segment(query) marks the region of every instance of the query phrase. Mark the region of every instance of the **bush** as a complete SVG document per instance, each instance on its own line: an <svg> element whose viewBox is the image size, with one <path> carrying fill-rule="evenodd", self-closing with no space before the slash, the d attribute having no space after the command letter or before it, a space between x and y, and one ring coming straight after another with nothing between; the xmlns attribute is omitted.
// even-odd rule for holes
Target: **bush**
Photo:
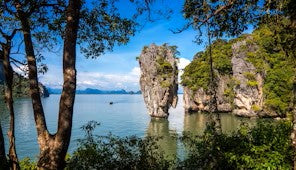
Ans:
<svg viewBox="0 0 296 170"><path fill-rule="evenodd" d="M258 86L258 82L256 81L248 80L247 82L247 86L252 87L257 87Z"/></svg>
<svg viewBox="0 0 296 170"><path fill-rule="evenodd" d="M266 122L260 121L253 129L243 124L238 131L229 135L221 134L217 134L214 130L213 126L209 125L206 130L203 136L195 136L191 134L186 134L182 137L188 151L186 159L178 165L179 168L188 169L292 169L292 158L293 154L290 139L290 133L292 129L291 123L282 121L278 122L272 122L270 121Z"/></svg>
<svg viewBox="0 0 296 170"><path fill-rule="evenodd" d="M36 162L31 160L31 159L27 157L25 158L19 162L20 168L26 170L37 170L37 166Z"/></svg>
<svg viewBox="0 0 296 170"><path fill-rule="evenodd" d="M159 137L147 137L143 139L135 136L121 138L113 135L103 136L94 136L92 132L97 124L93 122L88 123L88 125L83 127L86 134L84 139L79 140L79 147L68 161L67 169L291 169L293 155L290 138L290 134L292 127L290 122L280 121L276 122L270 121L259 121L255 127L251 128L245 124L242 124L239 130L229 135L217 133L214 128L214 124L208 124L207 128L202 136L195 135L188 133L184 133L180 140L185 145L185 156L183 160L177 158L173 160L165 157L163 152L158 143Z"/></svg>
<svg viewBox="0 0 296 170"><path fill-rule="evenodd" d="M167 169L173 165L173 161L166 158L163 151L157 144L158 138L154 137L147 137L144 139L134 136L122 138L113 135L103 136L94 136L92 132L97 124L95 122L91 122L82 128L87 133L84 139L79 140L79 147L68 162L67 169L134 169Z"/></svg>

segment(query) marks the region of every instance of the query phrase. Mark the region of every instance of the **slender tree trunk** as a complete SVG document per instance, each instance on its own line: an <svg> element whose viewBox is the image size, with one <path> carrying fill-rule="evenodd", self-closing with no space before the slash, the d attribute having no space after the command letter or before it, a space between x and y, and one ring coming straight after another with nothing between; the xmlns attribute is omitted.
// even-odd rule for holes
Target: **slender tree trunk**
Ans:
<svg viewBox="0 0 296 170"><path fill-rule="evenodd" d="M31 96L34 115L35 122L37 133L38 140L40 151L40 159L42 159L45 150L49 150L46 148L50 148L53 145L51 141L53 140L53 136L49 134L46 123L44 113L43 107L41 101L41 100L38 83L38 76L36 60L31 34L31 29L29 23L29 15L22 10L22 6L20 4L16 4L16 6L18 18L20 20L23 34L24 38L25 49L28 66L28 76L30 84L30 94Z"/></svg>
<svg viewBox="0 0 296 170"><path fill-rule="evenodd" d="M208 34L209 52L209 59L211 80L210 85L210 93L211 97L210 108L209 107L210 113L210 118L215 124L215 126L216 132L221 133L222 133L221 123L220 114L218 113L217 98L217 94L216 89L217 87L215 79L213 63L212 52L212 48L211 35L209 27L209 25L207 26L208 30Z"/></svg>
<svg viewBox="0 0 296 170"><path fill-rule="evenodd" d="M64 167L65 163L64 158L65 158L70 141L72 126L73 109L74 105L76 86L76 48L77 34L79 23L79 16L81 5L81 1L77 0L69 0L66 15L67 22L65 34L63 54L63 74L64 80L63 89L60 100L59 111L58 124L58 128L57 132L54 137L54 147L53 147L43 151L45 154L41 153L39 163L38 161L38 166L45 169L60 169ZM47 154L48 151L51 154ZM52 160L49 163L48 160Z"/></svg>
<svg viewBox="0 0 296 170"><path fill-rule="evenodd" d="M0 169L8 169L7 165L7 161L5 153L4 137L2 132L1 121L0 124Z"/></svg>
<svg viewBox="0 0 296 170"><path fill-rule="evenodd" d="M0 122L0 169L5 169L9 168L7 166L7 161L5 151L4 138L2 130L1 121ZM3 51L0 50L0 61L2 64L3 60Z"/></svg>
<svg viewBox="0 0 296 170"><path fill-rule="evenodd" d="M69 0L69 2L66 13L67 24L66 24L63 55L63 67L64 83L60 101L57 133L53 135L49 134L46 125L43 108L41 102L38 85L36 61L31 35L31 29L29 24L28 15L22 11L21 6L22 5L16 4L19 19L21 21L28 63L31 96L33 104L34 115L37 131L40 150L39 160L37 166L41 169L63 169L65 165L65 156L67 152L70 141L72 126L73 109L74 105L76 86L76 47L77 35L79 24L79 17L81 6L81 0Z"/></svg>
<svg viewBox="0 0 296 170"><path fill-rule="evenodd" d="M9 146L9 155L8 153L9 158L9 162L10 166L13 170L20 169L19 167L17 155L15 147L15 116L13 104L12 83L13 85L13 72L12 68L10 64L10 59L11 41L12 40L8 39L6 44L2 44L3 56L3 64L5 79L5 86L6 84L5 91L5 99L8 110L10 114L10 127L8 132Z"/></svg>

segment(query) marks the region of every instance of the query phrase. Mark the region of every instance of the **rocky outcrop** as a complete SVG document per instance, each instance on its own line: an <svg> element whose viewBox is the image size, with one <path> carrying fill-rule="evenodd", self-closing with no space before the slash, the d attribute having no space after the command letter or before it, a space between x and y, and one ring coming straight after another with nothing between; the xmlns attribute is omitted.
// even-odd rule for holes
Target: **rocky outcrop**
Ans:
<svg viewBox="0 0 296 170"><path fill-rule="evenodd" d="M247 61L247 52L251 52L255 51L257 47L254 45L247 45L246 40L235 43L232 47L233 56L231 60L232 63L233 77L240 83L233 89L235 93L235 97L233 102L234 108L233 112L235 115L251 117L258 116L259 112L263 117L264 113L262 112L263 104L263 77L261 74L257 73L256 69L253 64ZM240 50L245 49L247 50Z"/></svg>
<svg viewBox="0 0 296 170"><path fill-rule="evenodd" d="M185 86L184 89L183 99L184 101L184 106L185 110L187 113L197 111L204 111L209 112L210 110L209 104L211 101L212 96L210 95L208 91L207 91L202 88L200 88L196 91L191 90L190 88ZM218 111L224 112L228 112L232 111L232 108L231 103L228 99L224 94L224 93L228 87L227 86L228 81L229 83L230 77L231 76L225 75L226 76L219 75L219 77L217 77L217 87L216 91L217 95L217 107Z"/></svg>
<svg viewBox="0 0 296 170"><path fill-rule="evenodd" d="M175 52L175 48L171 47L167 45L157 46L153 44L148 47L144 47L143 51L138 59L141 71L140 83L141 89L148 112L150 116L154 117L167 118L169 114L168 111L171 106L176 107L178 96L177 97L178 83L178 70L176 62Z"/></svg>
<svg viewBox="0 0 296 170"><path fill-rule="evenodd" d="M244 40L235 42L231 45L231 49L232 53L229 59L231 62L232 70L230 74L222 74L217 70L215 70L216 79L215 80L216 84L217 102L217 110L221 112L231 112L236 115L241 116L248 117L263 116L272 117L279 116L275 112L270 110L266 111L264 107L264 98L263 91L264 77L262 73L258 73L255 67L252 63L248 61L248 53L256 51L257 46L253 44L248 44L247 41L251 41L252 37L248 37ZM209 95L208 91L201 87L196 90L192 90L189 86L184 86L184 107L186 112L191 112L202 111L209 112L209 104L213 96ZM200 60L197 57L196 60Z"/></svg>

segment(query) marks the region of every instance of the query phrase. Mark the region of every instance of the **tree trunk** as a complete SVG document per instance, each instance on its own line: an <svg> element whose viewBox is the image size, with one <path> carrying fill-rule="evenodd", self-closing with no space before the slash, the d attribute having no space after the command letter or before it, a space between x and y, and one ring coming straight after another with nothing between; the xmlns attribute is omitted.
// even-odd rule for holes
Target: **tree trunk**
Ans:
<svg viewBox="0 0 296 170"><path fill-rule="evenodd" d="M0 169L5 169L9 168L7 166L7 161L5 151L4 138L2 130L1 121L0 122ZM0 62L3 62L3 51L0 50Z"/></svg>
<svg viewBox="0 0 296 170"><path fill-rule="evenodd" d="M45 150L41 152L40 158L38 162L38 167L46 169L60 169L64 167L66 161L64 161L70 141L72 126L73 109L74 105L76 86L76 48L77 34L79 23L79 16L81 5L81 1L74 0L70 0L67 9L66 16L67 22L65 34L63 54L63 74L64 80L63 89L60 100L59 113L58 124L58 128L57 132L49 141L49 145L53 144L54 146ZM49 152L51 154L46 154Z"/></svg>
<svg viewBox="0 0 296 170"><path fill-rule="evenodd" d="M215 126L216 132L221 133L222 133L221 123L220 114L218 113L217 98L217 94L216 90L217 86L216 84L214 71L212 53L212 48L211 35L209 25L207 26L208 30L208 34L209 52L209 59L211 80L210 83L210 91L211 99L209 107L210 113L210 120L213 121L213 122Z"/></svg>
<svg viewBox="0 0 296 170"><path fill-rule="evenodd" d="M9 159L9 163L10 167L14 170L16 169L20 169L19 167L17 155L15 147L15 116L13 104L12 83L13 85L13 72L12 68L10 64L10 57L11 41L12 40L8 39L6 44L2 44L3 56L3 64L5 79L5 86L6 84L5 91L5 100L8 110L10 114L10 127L8 132L9 146L9 155L8 153Z"/></svg>
<svg viewBox="0 0 296 170"><path fill-rule="evenodd" d="M7 165L7 161L5 153L5 150L4 139L2 131L1 122L0 123L0 169L4 169L3 170L8 168Z"/></svg>
<svg viewBox="0 0 296 170"><path fill-rule="evenodd" d="M19 19L21 21L28 63L31 96L33 104L34 114L38 137L38 141L40 149L40 153L37 166L41 169L63 169L65 165L65 156L67 152L70 141L72 126L72 120L76 86L76 47L77 35L79 24L79 17L81 6L81 0L69 0L68 6L66 12L66 16L67 24L66 24L63 54L63 70L64 80L63 89L60 100L58 123L58 129L56 134L50 135L47 129L43 109L39 93L37 73L36 60L31 35L31 31L29 23L29 16L21 10L21 4L16 4Z"/></svg>

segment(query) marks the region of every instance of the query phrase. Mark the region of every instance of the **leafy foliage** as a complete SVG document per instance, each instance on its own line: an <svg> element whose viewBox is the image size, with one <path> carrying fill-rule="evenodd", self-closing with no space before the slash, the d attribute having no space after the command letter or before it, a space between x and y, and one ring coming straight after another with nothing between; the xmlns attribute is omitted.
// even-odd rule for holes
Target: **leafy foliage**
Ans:
<svg viewBox="0 0 296 170"><path fill-rule="evenodd" d="M16 97L28 97L30 95L29 90L30 90L29 87L29 83L28 79L24 78L23 76L16 73L15 72L13 79L13 96ZM3 89L1 90L0 91L0 96L4 96L4 85L1 85L0 83L0 89Z"/></svg>
<svg viewBox="0 0 296 170"><path fill-rule="evenodd" d="M198 31L197 42L202 42L201 37L204 32L203 28L207 27L208 31L207 33L214 37L232 36L236 36L241 34L251 25L257 27L259 23L275 23L281 20L281 18L275 22L270 19L276 17L284 17L288 18L295 23L295 8L296 4L294 0L262 0L264 1L256 0L186 0L183 7L183 15L187 22L183 28L176 32L181 32L190 27Z"/></svg>
<svg viewBox="0 0 296 170"><path fill-rule="evenodd" d="M87 133L84 139L79 140L79 147L74 153L67 165L67 169L168 169L173 163L173 161L166 159L163 152L157 144L158 138L152 137L148 137L144 139L134 136L121 138L117 136L112 135L104 136L94 136L93 131L96 125L96 122L91 122L82 128Z"/></svg>
<svg viewBox="0 0 296 170"><path fill-rule="evenodd" d="M228 135L217 133L214 128L213 124L209 123L203 135L200 136L191 134L186 131L180 139L185 146L185 158L173 160L165 157L162 150L159 146L158 141L161 138L155 137L145 137L144 139L134 136L121 138L113 135L103 136L96 136L92 134L97 122L91 122L82 128L87 133L84 139L79 140L79 147L68 161L67 169L290 169L292 164L292 151L290 137L290 132L292 127L290 122L282 121L275 122L266 120L264 121L259 121L256 126L252 128L243 123L239 130Z"/></svg>
<svg viewBox="0 0 296 170"><path fill-rule="evenodd" d="M231 103L232 107L234 107L234 99L236 94L235 94L234 90L239 84L240 86L240 81L236 79L233 76L227 83L227 87L224 91L224 96L226 96L229 103Z"/></svg>
<svg viewBox="0 0 296 170"><path fill-rule="evenodd" d="M292 128L291 123L282 121L278 122L262 122L264 121L258 123L256 127L251 128L243 124L240 129L230 135L221 134L217 134L213 126L209 124L203 136L195 136L191 134L184 134L183 139L188 150L187 157L179 166L184 169L262 169L291 169L292 161L292 150L289 136Z"/></svg>
<svg viewBox="0 0 296 170"><path fill-rule="evenodd" d="M78 32L79 38L78 44L80 44L81 52L85 53L86 57L90 57L95 58L102 54L106 51L111 51L115 44L121 45L122 44L126 44L131 36L135 34L137 24L131 19L121 17L115 5L116 1L112 0L102 0L100 1L93 1L92 4L93 8L90 8L85 5L81 12L81 19L79 33Z"/></svg>
<svg viewBox="0 0 296 170"><path fill-rule="evenodd" d="M37 163L31 160L31 159L27 157L25 158L19 162L19 165L21 169L28 170L37 170Z"/></svg>
<svg viewBox="0 0 296 170"><path fill-rule="evenodd" d="M188 86L191 90L196 90L200 88L208 89L210 81L210 74L209 53L209 49L207 48L204 52L200 52L196 54L195 58L189 65L185 67L184 72L184 74L180 77L182 78L182 82L181 82L183 86ZM218 71L218 73L223 75L232 73L232 67L231 62L232 52L231 47L232 43L220 39L213 42L212 46L212 50L213 64L214 69Z"/></svg>
<svg viewBox="0 0 296 170"><path fill-rule="evenodd" d="M208 0L186 0L183 9L184 17L188 22L184 29L191 27L199 32L197 39L199 43L201 41L200 37L204 31L201 30L207 26L213 37L221 37L225 35L225 34L231 36L238 35L242 33L246 29L248 24L256 23L259 19L253 16L257 14L260 6L257 5L258 0L238 0L234 1L228 0L214 0L216 1Z"/></svg>
<svg viewBox="0 0 296 170"><path fill-rule="evenodd" d="M232 54L231 45L236 42L244 40L247 42L247 46L241 48L240 50L247 50L247 47L253 47L254 51L247 51L247 61L251 63L255 66L257 73L260 73L264 79L263 90L265 101L265 109L275 111L280 114L284 115L291 110L291 105L293 98L293 85L296 74L295 54L296 50L294 41L295 33L285 29L290 25L289 20L283 19L282 24L263 24L250 35L248 36L244 35L236 39L234 39L228 42L222 43L223 41L214 42L212 47L214 69L218 71L219 74L226 74L231 76L232 72L231 60ZM200 52L190 64L186 67L182 76L182 82L183 86L186 86L193 90L196 90L200 88L208 89L210 78L210 70L207 53L208 49L204 52ZM247 79L247 85L251 87L257 87L258 83L254 73L248 72L242 73ZM225 95L229 97L230 101L234 94L232 93L234 87L233 83L229 82L228 87L225 91Z"/></svg>
<svg viewBox="0 0 296 170"><path fill-rule="evenodd" d="M287 25L288 20L283 20L282 25L269 24L263 25L252 34L253 39L252 41L248 41L248 45L255 44L257 45L257 50L253 52L248 52L248 61L252 63L256 67L257 71L263 75L265 75L263 89L264 90L265 102L266 107L271 110L274 110L279 113L284 114L291 109L290 103L292 102L293 94L293 84L295 76L296 76L295 71L296 66L295 59L295 48L291 48L293 45L293 38L295 37L294 33L290 33L285 31L285 25ZM253 78L249 76L248 85L253 86L257 86L258 83Z"/></svg>

